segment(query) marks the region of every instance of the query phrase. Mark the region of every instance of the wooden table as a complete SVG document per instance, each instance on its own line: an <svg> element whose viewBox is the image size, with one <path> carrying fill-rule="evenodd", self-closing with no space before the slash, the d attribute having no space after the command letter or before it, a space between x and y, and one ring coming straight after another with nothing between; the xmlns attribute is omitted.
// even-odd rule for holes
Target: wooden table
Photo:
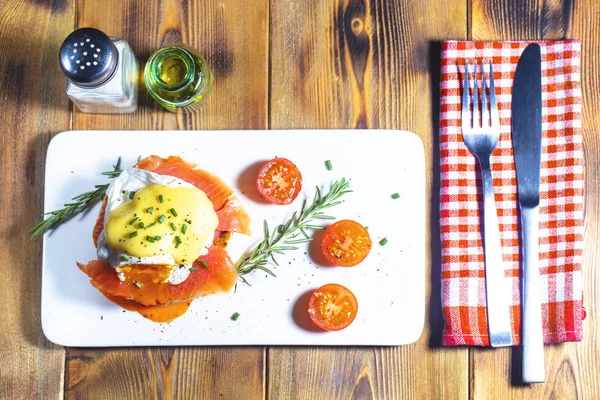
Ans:
<svg viewBox="0 0 600 400"><path fill-rule="evenodd" d="M593 0L568 1L498 0L363 0L162 0L3 0L0 4L0 151L3 168L0 177L0 272L4 282L0 287L0 398L86 398L109 399L131 398L276 399L401 399L600 398L599 266L600 204L600 2ZM30 241L26 229L38 221L42 209L45 154L49 140L58 132L70 129L264 129L287 128L381 128L403 128L417 133L425 143L428 165L429 211L427 317L424 332L416 344L389 348L290 348L286 347L81 349L60 347L47 342L40 328L40 291L41 241ZM586 247L584 255L584 301L588 312L583 343L546 346L547 383L528 387L516 385L511 349L440 348L441 317L439 283L438 142L437 138L440 41L444 39L551 39L572 37L582 39L583 127L586 162ZM201 50L215 71L216 85L210 101L195 114L171 114L162 110L143 93L138 112L126 115L86 115L75 110L66 97L56 54L63 39L76 27L92 26L127 40L142 61L162 45L183 42Z"/></svg>

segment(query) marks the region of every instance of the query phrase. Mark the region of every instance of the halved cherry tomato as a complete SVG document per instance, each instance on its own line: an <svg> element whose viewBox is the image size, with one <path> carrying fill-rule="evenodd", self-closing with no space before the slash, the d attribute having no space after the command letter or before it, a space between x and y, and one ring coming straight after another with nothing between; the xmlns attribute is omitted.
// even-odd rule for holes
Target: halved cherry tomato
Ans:
<svg viewBox="0 0 600 400"><path fill-rule="evenodd" d="M341 220L330 226L325 232L323 239L322 246L323 254L328 261L335 265L346 267L354 266L364 260L371 250L372 244L368 231L360 224L351 220Z"/></svg>
<svg viewBox="0 0 600 400"><path fill-rule="evenodd" d="M319 328L330 331L335 331L343 329L350 325L354 320L356 316L358 308L358 303L356 298L352 292L344 286L337 284L327 284L317 289L310 298L308 312L311 319Z"/></svg>
<svg viewBox="0 0 600 400"><path fill-rule="evenodd" d="M257 188L262 197L269 202L280 205L289 204L295 200L302 188L302 175L296 166L290 160L283 158L275 158L264 164L260 170L257 177Z"/></svg>

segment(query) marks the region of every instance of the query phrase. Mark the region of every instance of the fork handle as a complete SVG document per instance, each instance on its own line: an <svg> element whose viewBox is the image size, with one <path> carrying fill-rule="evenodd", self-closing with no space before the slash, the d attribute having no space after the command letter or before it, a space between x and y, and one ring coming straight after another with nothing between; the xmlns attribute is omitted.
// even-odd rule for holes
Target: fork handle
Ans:
<svg viewBox="0 0 600 400"><path fill-rule="evenodd" d="M506 285L505 272L499 230L498 219L494 194L490 162L489 158L481 158L480 161L483 185L484 231L484 249L486 293L489 341L492 347L510 346L512 342L511 326L508 299L510 295Z"/></svg>
<svg viewBox="0 0 600 400"><path fill-rule="evenodd" d="M522 331L523 361L522 377L524 383L544 382L545 378L544 363L544 352L541 307L539 261L539 213L538 206L532 207L525 207L521 206L521 214L523 261L522 303Z"/></svg>

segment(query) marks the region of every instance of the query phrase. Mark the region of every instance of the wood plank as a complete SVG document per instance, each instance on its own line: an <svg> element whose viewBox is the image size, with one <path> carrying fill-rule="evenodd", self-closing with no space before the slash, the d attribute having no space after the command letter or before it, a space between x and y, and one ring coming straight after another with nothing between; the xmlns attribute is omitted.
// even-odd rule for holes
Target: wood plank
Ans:
<svg viewBox="0 0 600 400"><path fill-rule="evenodd" d="M465 39L467 26L465 2L350 0L325 2L281 0L271 2L272 11L271 60L271 128L395 128L411 130L421 137L426 148L428 189L432 207L427 217L431 228L426 247L431 250L427 264L427 319L421 339L413 345L385 348L270 348L268 352L268 394L270 398L318 399L374 398L390 399L411 398L466 398L468 394L468 367L467 349L439 348L441 333L438 189L439 177L432 171L439 171L437 131L440 44L435 42L445 38Z"/></svg>
<svg viewBox="0 0 600 400"><path fill-rule="evenodd" d="M0 158L3 162L0 178L0 238L0 274L6 284L0 286L0 302L2 309L0 316L0 399L61 398L63 386L64 349L47 341L42 333L40 317L41 270L41 240L31 241L27 229L39 221L42 210L45 151L52 134L69 128L70 116L67 97L64 93L61 72L57 61L59 43L73 27L74 9L70 1L2 1L0 5L0 107L2 111L2 134L0 138Z"/></svg>
<svg viewBox="0 0 600 400"><path fill-rule="evenodd" d="M268 5L266 1L252 2L205 0L188 1L114 0L99 2L78 0L77 26L94 26L111 35L125 38L139 57L140 62L144 62L152 52L165 45L183 42L196 48L205 56L215 75L215 86L210 99L198 112L190 114L174 114L163 111L142 91L140 108L135 114L107 116L75 113L73 126L77 129L264 129L267 125L268 83ZM264 348L172 348L110 349L68 349L66 392L68 398L90 397L95 398L226 398L263 399Z"/></svg>
<svg viewBox="0 0 600 400"><path fill-rule="evenodd" d="M597 249L600 213L599 158L600 104L597 97L600 92L600 80L596 70L600 54L596 39L600 36L600 4L593 0L577 2L565 1L544 2L541 8L536 1L520 2L518 7L511 0L499 1L474 0L473 5L472 28L474 40L511 39L556 39L564 37L580 38L582 42L582 57L583 129L586 164L586 224L583 272L584 288L584 304L587 309L587 318L584 322L584 339L582 343L569 343L545 347L546 373L546 382L528 387L519 385L520 377L520 359L517 349L471 350L472 398L509 398L513 399L544 398L600 398L600 381L596 368L600 360L600 339L596 327L598 320L596 311L600 309L599 277L597 265L599 261Z"/></svg>

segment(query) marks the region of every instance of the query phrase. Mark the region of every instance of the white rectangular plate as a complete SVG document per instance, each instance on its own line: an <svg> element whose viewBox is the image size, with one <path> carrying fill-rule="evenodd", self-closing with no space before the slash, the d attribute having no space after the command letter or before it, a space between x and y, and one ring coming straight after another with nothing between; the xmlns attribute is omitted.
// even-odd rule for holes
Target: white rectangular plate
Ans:
<svg viewBox="0 0 600 400"><path fill-rule="evenodd" d="M167 324L155 323L134 312L125 311L102 296L76 266L76 262L87 262L96 256L91 234L100 205L66 223L44 236L41 321L44 333L54 343L70 346L236 345L400 345L414 342L420 336L424 322L425 286L425 170L423 145L419 138L410 132L377 130L274 130L270 131L72 131L59 134L50 143L46 157L45 212L61 208L74 196L109 180L99 173L110 169L120 155L124 167L131 167L139 157L154 154L162 156L177 155L214 173L235 189L252 219L252 230L257 240L261 238L264 219L273 227L284 222L301 207L304 197L311 201L318 184L326 193L336 178L349 177L353 192L345 196L342 204L330 210L339 219L353 219L368 227L374 243L370 256L356 267L346 268L323 265L318 240L278 259L279 267L273 267L277 279L257 271L247 276L252 286L239 283L236 291L195 299L186 315ZM313 290L326 283L339 283L352 290L359 302L357 318L347 329L336 332L319 332L312 326L306 311L308 297ZM293 204L286 206L267 205L257 200L255 177L261 164L276 156L289 158L298 166L303 176L303 190ZM331 160L333 171L326 170L325 160ZM230 319L235 312L241 313L237 322ZM388 238L388 245L380 246L379 240ZM400 199L392 199L392 193L400 193Z"/></svg>

